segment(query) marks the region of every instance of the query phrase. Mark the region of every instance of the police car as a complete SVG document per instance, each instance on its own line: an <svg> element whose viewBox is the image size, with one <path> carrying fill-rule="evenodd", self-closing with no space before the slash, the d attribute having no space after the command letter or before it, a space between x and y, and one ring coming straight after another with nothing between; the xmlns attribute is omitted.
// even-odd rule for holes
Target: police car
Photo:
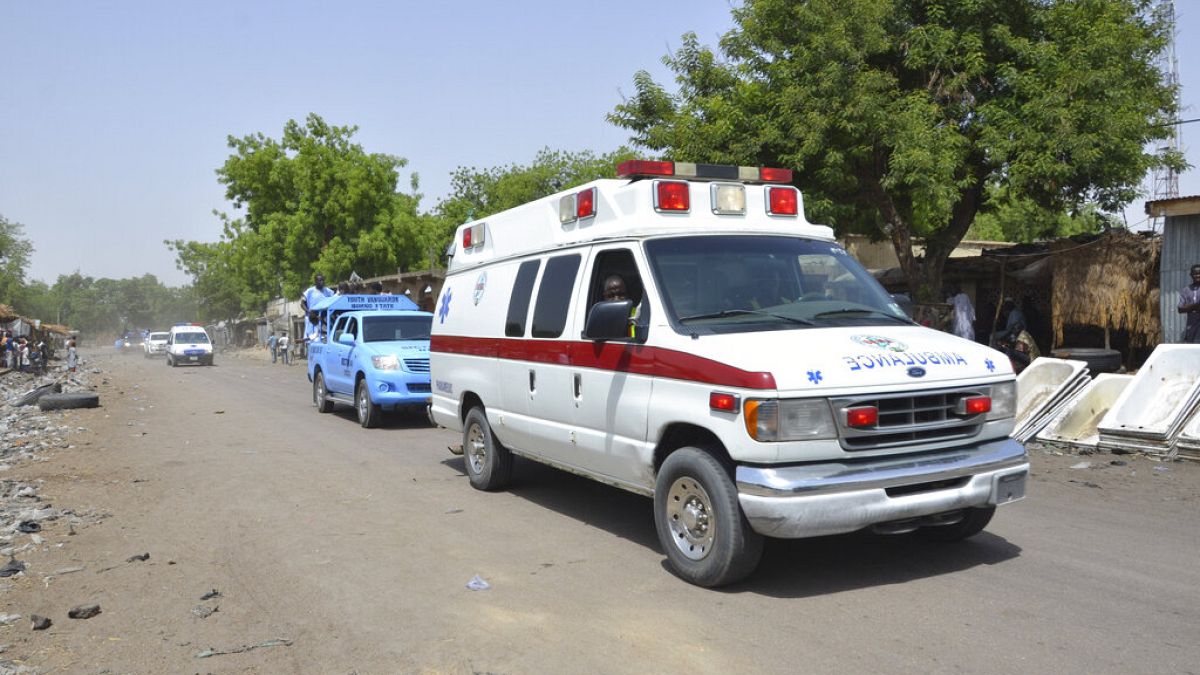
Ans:
<svg viewBox="0 0 1200 675"><path fill-rule="evenodd" d="M191 364L213 366L213 344L202 325L190 323L182 323L172 326L168 333L166 347L166 362L168 366L173 367L185 364Z"/></svg>
<svg viewBox="0 0 1200 675"><path fill-rule="evenodd" d="M346 295L328 297L310 309L316 313L320 334L308 343L308 376L313 388L313 400L318 412L329 413L338 403L354 406L361 426L369 428L379 425L385 411L408 411L425 414L430 399L429 342L432 314L419 311L412 301L403 296L387 295Z"/></svg>
<svg viewBox="0 0 1200 675"><path fill-rule="evenodd" d="M870 275L836 241L830 228L806 222L790 170L634 160L618 168L619 179L599 180L460 226L436 312L431 349L434 388L431 415L438 424L462 432L466 474L475 489L498 490L509 481L515 454L653 498L656 530L672 571L689 582L709 587L738 581L756 569L765 537L800 538L871 529L885 533L918 532L932 539L959 540L984 530L997 506L1023 499L1030 465L1023 446L1008 437L1014 427L1017 385L1007 357L982 345L914 324Z"/></svg>

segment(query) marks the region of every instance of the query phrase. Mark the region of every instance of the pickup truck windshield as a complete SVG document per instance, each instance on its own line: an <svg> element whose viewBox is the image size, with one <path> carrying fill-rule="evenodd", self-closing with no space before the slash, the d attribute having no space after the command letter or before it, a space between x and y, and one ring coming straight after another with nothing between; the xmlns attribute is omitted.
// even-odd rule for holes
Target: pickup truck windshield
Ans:
<svg viewBox="0 0 1200 675"><path fill-rule="evenodd" d="M175 337L175 344L205 344L209 343L208 336L202 332L195 332L193 333L177 333Z"/></svg>
<svg viewBox="0 0 1200 675"><path fill-rule="evenodd" d="M432 316L380 316L372 317L368 316L363 318L363 338L365 342L375 342L405 340L428 340L430 336L432 323Z"/></svg>
<svg viewBox="0 0 1200 675"><path fill-rule="evenodd" d="M674 237L650 240L645 246L653 273L675 325L694 333L721 333L837 326L891 325L912 323L879 284L846 251L836 244L797 237L738 235Z"/></svg>

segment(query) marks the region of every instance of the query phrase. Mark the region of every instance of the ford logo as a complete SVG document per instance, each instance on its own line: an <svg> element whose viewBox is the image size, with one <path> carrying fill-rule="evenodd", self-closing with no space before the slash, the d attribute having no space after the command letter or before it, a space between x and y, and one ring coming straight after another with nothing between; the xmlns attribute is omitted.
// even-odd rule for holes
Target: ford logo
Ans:
<svg viewBox="0 0 1200 675"><path fill-rule="evenodd" d="M926 374L926 370L921 367L916 366L908 368L907 373L910 377L918 378L922 377Z"/></svg>

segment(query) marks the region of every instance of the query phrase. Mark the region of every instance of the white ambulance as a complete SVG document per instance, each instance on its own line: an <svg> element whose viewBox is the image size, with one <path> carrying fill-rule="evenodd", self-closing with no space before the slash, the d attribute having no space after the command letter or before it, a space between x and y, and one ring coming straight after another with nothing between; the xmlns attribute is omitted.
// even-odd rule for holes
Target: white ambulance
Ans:
<svg viewBox="0 0 1200 675"><path fill-rule="evenodd" d="M431 349L432 419L463 434L466 470L474 488L494 491L509 482L514 454L654 498L656 530L673 572L703 587L731 583L753 572L766 537L799 538L870 529L887 533L915 532L935 540L961 540L984 529L997 506L1024 498L1029 466L1023 446L1008 437L1014 425L1017 386L1008 359L987 347L914 324L865 270L835 242L831 228L807 223L789 170L637 161L621 164L618 179L599 180L459 227L434 319Z"/></svg>

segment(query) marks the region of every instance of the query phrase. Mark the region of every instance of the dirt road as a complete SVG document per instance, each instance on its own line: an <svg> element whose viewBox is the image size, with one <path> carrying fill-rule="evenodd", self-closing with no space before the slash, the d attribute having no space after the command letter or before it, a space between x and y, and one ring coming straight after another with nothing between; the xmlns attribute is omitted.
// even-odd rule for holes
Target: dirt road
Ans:
<svg viewBox="0 0 1200 675"><path fill-rule="evenodd" d="M906 537L855 535L768 544L761 569L748 582L717 591L691 587L668 573L656 542L649 500L518 460L513 489L492 495L474 491L446 447L459 439L416 420L397 420L384 429L362 430L349 410L322 416L312 406L303 368L218 356L216 368L167 368L159 361L99 354L92 363L105 371L101 408L60 413L76 432L69 447L1 474L2 479L42 480L41 499L89 517L70 527L67 517L45 523L44 544L18 553L27 573L0 581L2 611L27 617L0 628L6 667L37 667L47 672L470 673L737 673L860 672L1181 673L1200 670L1200 466L1138 459L1113 467L1113 456L1065 457L1036 452L1029 500L1000 510L988 531L965 544L931 545ZM66 618L69 607L97 602L103 613L86 621ZM49 630L31 631L29 614L51 617ZM467 590L475 574L492 585L489 590Z"/></svg>

